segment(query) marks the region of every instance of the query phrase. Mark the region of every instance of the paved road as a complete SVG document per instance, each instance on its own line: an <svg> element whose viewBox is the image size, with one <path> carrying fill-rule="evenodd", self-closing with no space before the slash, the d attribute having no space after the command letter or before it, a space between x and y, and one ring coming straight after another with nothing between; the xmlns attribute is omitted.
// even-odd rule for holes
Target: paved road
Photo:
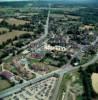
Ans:
<svg viewBox="0 0 98 100"><path fill-rule="evenodd" d="M63 76L63 73L62 76L61 74L57 83L56 88L54 92L53 96L51 100L57 100L58 95L57 97L59 90L59 88L61 84Z"/></svg>
<svg viewBox="0 0 98 100"><path fill-rule="evenodd" d="M36 47L33 47L33 50L35 50L41 46L43 42L47 39L48 33L49 22L50 10L50 5L49 7L48 10L49 8L48 15L46 21L46 25L44 25L44 34L39 38L31 42L27 45L21 48L22 49L24 50L25 49L35 44L36 44Z"/></svg>

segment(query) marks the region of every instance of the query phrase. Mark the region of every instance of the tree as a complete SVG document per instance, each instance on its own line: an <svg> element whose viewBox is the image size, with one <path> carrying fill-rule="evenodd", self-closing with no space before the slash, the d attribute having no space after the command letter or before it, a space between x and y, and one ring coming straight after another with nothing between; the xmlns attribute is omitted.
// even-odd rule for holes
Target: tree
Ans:
<svg viewBox="0 0 98 100"><path fill-rule="evenodd" d="M83 93L84 100L92 100L92 87L91 83L92 85L91 80L88 73L81 68L83 67L80 67L79 69L80 75L81 80L82 78L82 82L84 89L84 95Z"/></svg>
<svg viewBox="0 0 98 100"><path fill-rule="evenodd" d="M11 86L15 86L15 83L13 82L12 81Z"/></svg>
<svg viewBox="0 0 98 100"><path fill-rule="evenodd" d="M0 64L2 64L2 60L0 58Z"/></svg>
<svg viewBox="0 0 98 100"><path fill-rule="evenodd" d="M20 82L20 84L23 83L23 80L20 80L19 84Z"/></svg>

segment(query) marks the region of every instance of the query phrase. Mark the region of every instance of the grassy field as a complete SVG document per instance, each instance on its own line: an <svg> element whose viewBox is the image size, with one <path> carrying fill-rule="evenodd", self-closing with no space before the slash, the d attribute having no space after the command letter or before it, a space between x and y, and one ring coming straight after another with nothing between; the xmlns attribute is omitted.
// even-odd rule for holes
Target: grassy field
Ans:
<svg viewBox="0 0 98 100"><path fill-rule="evenodd" d="M81 88L82 86L81 80L79 79L80 77L79 77L79 73L78 72L74 72L69 74L66 74L63 76L62 82L60 88L59 88L58 99L57 100L62 100L62 97L63 97L63 93L67 94L67 91L70 91L68 92L68 95L70 95L72 89L73 92L74 93L74 91L76 91L76 93L74 94L74 96L77 95L75 100L83 100L81 99L81 95L77 95L79 91L81 93L83 91L83 88ZM67 97L67 99L69 100L68 98L70 98L70 97ZM68 90L68 87L69 87L69 90ZM63 100L65 100L64 98ZM80 91L81 91L81 92ZM66 97L66 96L65 96ZM73 100L73 99L72 100Z"/></svg>
<svg viewBox="0 0 98 100"><path fill-rule="evenodd" d="M29 21L26 21L13 18L10 18L5 21L12 25L15 24L16 26L20 25L24 25L25 23L29 23Z"/></svg>
<svg viewBox="0 0 98 100"><path fill-rule="evenodd" d="M64 15L62 14L51 14L50 17L55 17L60 18L64 18Z"/></svg>
<svg viewBox="0 0 98 100"><path fill-rule="evenodd" d="M5 7L3 8L4 7L0 7L0 13L13 14L14 14L14 10L10 9L12 8Z"/></svg>
<svg viewBox="0 0 98 100"><path fill-rule="evenodd" d="M0 27L0 32L4 32L2 31L8 32L9 30L9 29L2 27Z"/></svg>
<svg viewBox="0 0 98 100"><path fill-rule="evenodd" d="M32 58L34 59L30 59L30 61L32 64L35 63L39 62L39 59L38 59Z"/></svg>
<svg viewBox="0 0 98 100"><path fill-rule="evenodd" d="M38 73L41 73L39 72L40 69L44 69L47 70L46 72L48 72L48 73L52 71L57 70L57 68L48 64L47 62L49 62L47 61L47 62L44 62L42 63L42 62L41 63L39 59L29 59L30 63L33 65L35 65L37 69L38 68L39 69L38 71ZM31 69L32 69L30 66ZM43 70L42 73L43 73ZM48 69L48 70L47 69Z"/></svg>
<svg viewBox="0 0 98 100"><path fill-rule="evenodd" d="M32 34L32 32L20 31L13 30L12 32L9 32L3 35L0 35L0 43L1 45L3 41L4 42L9 39L12 39L16 36L20 36L22 34L28 33Z"/></svg>
<svg viewBox="0 0 98 100"><path fill-rule="evenodd" d="M30 80L36 78L36 76L33 72L32 74L32 78L31 78L25 80Z"/></svg>
<svg viewBox="0 0 98 100"><path fill-rule="evenodd" d="M92 59L95 55L88 55L90 54L86 55L81 58L80 65L82 65L86 63Z"/></svg>
<svg viewBox="0 0 98 100"><path fill-rule="evenodd" d="M66 16L71 19L76 19L76 20L80 18L81 17L76 16L68 15Z"/></svg>
<svg viewBox="0 0 98 100"><path fill-rule="evenodd" d="M11 87L11 85L7 80L3 79L2 80L0 76L0 91L1 91L10 87Z"/></svg>

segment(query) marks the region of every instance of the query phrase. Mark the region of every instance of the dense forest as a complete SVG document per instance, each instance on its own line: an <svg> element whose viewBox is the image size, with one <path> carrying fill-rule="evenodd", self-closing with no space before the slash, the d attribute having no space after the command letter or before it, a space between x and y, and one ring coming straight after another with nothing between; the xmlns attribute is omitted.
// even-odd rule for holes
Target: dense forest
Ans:
<svg viewBox="0 0 98 100"><path fill-rule="evenodd" d="M92 100L98 98L98 94L96 94L94 90L93 90L91 78L92 73L98 73L98 63L94 63L96 64L93 64L89 66L88 67L86 70L83 70L81 66L79 70L80 74L80 78L82 79L83 88L84 86L83 100Z"/></svg>

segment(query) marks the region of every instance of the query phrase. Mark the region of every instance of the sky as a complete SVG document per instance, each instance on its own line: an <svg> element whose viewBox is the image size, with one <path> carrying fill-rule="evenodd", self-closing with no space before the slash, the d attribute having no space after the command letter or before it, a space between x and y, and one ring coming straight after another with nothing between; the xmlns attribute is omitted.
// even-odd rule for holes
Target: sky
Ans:
<svg viewBox="0 0 98 100"><path fill-rule="evenodd" d="M74 1L74 2L88 2L88 1L96 1L96 0L63 0L63 1ZM38 0L0 0L2 2L2 1L38 1ZM60 0L46 0L46 1L60 1ZM41 1L39 0L39 1ZM61 0L62 1L62 0Z"/></svg>
<svg viewBox="0 0 98 100"><path fill-rule="evenodd" d="M0 2L5 1L31 1L29 0L0 0Z"/></svg>
<svg viewBox="0 0 98 100"><path fill-rule="evenodd" d="M1 1L30 1L28 0L0 0ZM88 1L86 0L70 0L71 1ZM51 0L52 1L58 1L56 0ZM69 1L69 0L65 0L65 1ZM49 2L50 0L48 0ZM34 0L32 0L32 1L33 1ZM46 0L46 1L47 1L47 0Z"/></svg>
<svg viewBox="0 0 98 100"><path fill-rule="evenodd" d="M1 1L28 1L26 0L0 0Z"/></svg>
<svg viewBox="0 0 98 100"><path fill-rule="evenodd" d="M0 0L1 2L4 1L39 1L37 0ZM63 1L61 0L43 0L46 1ZM40 1L42 0L38 0Z"/></svg>

